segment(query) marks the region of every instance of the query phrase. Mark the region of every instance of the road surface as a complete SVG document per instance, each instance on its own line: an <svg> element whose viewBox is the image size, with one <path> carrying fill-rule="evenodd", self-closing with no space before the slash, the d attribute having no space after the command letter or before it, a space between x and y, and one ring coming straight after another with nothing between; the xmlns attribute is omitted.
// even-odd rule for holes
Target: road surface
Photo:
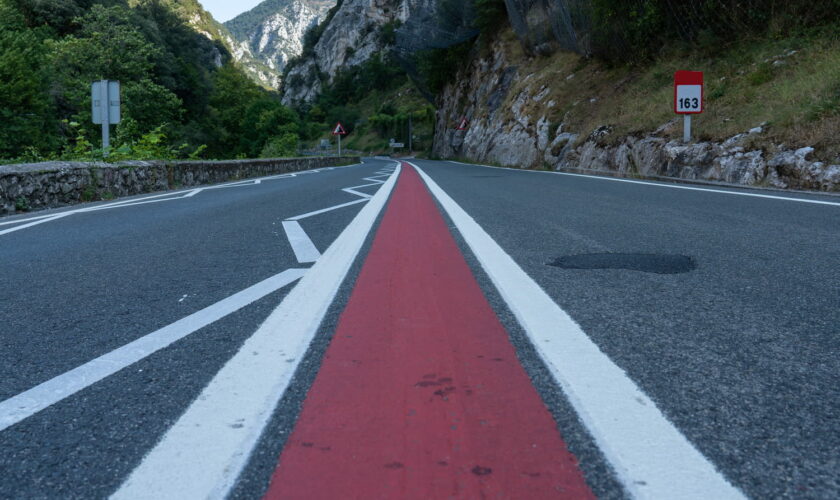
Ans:
<svg viewBox="0 0 840 500"><path fill-rule="evenodd" d="M356 165L144 196L0 219L0 497L7 498L479 498L830 498L840 495L840 197L631 181L420 160L368 159Z"/></svg>

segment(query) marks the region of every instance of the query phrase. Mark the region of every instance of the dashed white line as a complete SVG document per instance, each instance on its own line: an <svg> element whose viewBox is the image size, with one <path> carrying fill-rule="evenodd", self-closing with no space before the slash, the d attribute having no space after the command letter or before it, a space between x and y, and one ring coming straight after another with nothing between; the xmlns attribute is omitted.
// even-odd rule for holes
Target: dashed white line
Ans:
<svg viewBox="0 0 840 500"><path fill-rule="evenodd" d="M282 224L288 240L299 263L311 263L315 262L321 257L321 253L317 249L312 241L297 221L290 221L286 220Z"/></svg>
<svg viewBox="0 0 840 500"><path fill-rule="evenodd" d="M341 190L347 193L355 195L361 197L365 199L370 199L371 195L354 190L356 189L350 188L345 188Z"/></svg>
<svg viewBox="0 0 840 500"><path fill-rule="evenodd" d="M307 271L303 269L290 269L265 280L208 307L93 360L0 403L0 432L5 429L129 366L187 336L300 279Z"/></svg>
<svg viewBox="0 0 840 500"><path fill-rule="evenodd" d="M368 202L373 196L355 190L357 189L383 185L385 182L372 177L363 178L371 183L342 189L342 191L359 197L362 199L329 207L293 217L287 218L283 223L284 230L297 258L300 263L309 263L317 261L320 255L316 247L298 221L354 205Z"/></svg>
<svg viewBox="0 0 840 500"><path fill-rule="evenodd" d="M329 212L354 205L369 202L368 198L362 198L364 199L355 200L351 202L341 204L311 212L301 215L289 218L288 221L298 221L325 213Z"/></svg>
<svg viewBox="0 0 840 500"><path fill-rule="evenodd" d="M654 403L585 333L493 239L490 235L423 171L415 166L432 193L443 207L525 331L539 354L629 493L636 498L653 499L742 499L744 495L731 485L715 468L667 419Z"/></svg>
<svg viewBox="0 0 840 500"><path fill-rule="evenodd" d="M318 329L322 320L390 194L399 174L397 170L252 337L247 340L241 349L218 373L197 399L135 470L112 498L119 499L142 499L224 498L228 494L249 458L252 451Z"/></svg>

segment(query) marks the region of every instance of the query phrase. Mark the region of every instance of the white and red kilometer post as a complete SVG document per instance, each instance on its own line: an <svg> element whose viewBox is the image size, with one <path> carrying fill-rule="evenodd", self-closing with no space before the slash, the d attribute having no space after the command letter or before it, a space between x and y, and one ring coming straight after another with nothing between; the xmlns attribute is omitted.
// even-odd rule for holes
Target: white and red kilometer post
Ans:
<svg viewBox="0 0 840 500"><path fill-rule="evenodd" d="M691 122L692 115L702 113L704 109L704 76L703 72L690 71L676 71L674 79L674 105L675 113L684 115L684 142L689 143L692 137Z"/></svg>
<svg viewBox="0 0 840 500"><path fill-rule="evenodd" d="M341 157L341 137L344 135L348 135L342 124L338 122L332 133L333 135L338 137L338 156Z"/></svg>

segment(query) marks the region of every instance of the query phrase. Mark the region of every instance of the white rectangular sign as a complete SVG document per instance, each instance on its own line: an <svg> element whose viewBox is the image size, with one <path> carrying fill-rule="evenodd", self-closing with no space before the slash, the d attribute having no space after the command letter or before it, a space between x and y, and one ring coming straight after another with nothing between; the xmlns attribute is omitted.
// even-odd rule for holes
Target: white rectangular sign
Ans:
<svg viewBox="0 0 840 500"><path fill-rule="evenodd" d="M702 85L677 85L676 90L676 109L677 113L699 113L703 111L702 107L703 105L702 93L703 89Z"/></svg>
<svg viewBox="0 0 840 500"><path fill-rule="evenodd" d="M92 84L92 115L94 124L102 124L106 118L108 124L120 124L121 117L120 83L117 81L99 81ZM103 103L107 103L105 109L103 109ZM107 110L108 116L103 115Z"/></svg>

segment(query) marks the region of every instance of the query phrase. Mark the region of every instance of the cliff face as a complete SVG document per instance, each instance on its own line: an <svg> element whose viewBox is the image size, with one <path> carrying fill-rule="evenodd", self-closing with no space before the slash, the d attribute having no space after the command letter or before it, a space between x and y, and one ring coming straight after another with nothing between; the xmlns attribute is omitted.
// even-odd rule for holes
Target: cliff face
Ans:
<svg viewBox="0 0 840 500"><path fill-rule="evenodd" d="M525 55L519 39L498 39L480 57L475 50L472 58L439 96L434 148L435 157L459 158L509 167L591 172L634 177L666 177L772 187L832 191L840 190L840 163L817 161L814 148L801 144L794 146L774 142L767 123L759 123L747 130L722 139L682 143L682 120L667 118L647 131L623 134L613 122L595 123L612 94L620 94L633 76L618 81L609 72L569 54L558 53L555 58ZM664 93L642 97L649 107L663 108L668 116L670 87L666 82ZM631 109L624 112L631 118L635 115L647 118L644 110ZM463 117L470 121L467 130L456 130ZM619 113L603 115L606 119L620 119ZM581 121L580 116L596 117ZM622 107L629 107L628 101L622 101Z"/></svg>
<svg viewBox="0 0 840 500"><path fill-rule="evenodd" d="M312 53L299 62L289 73L284 89L284 103L311 102L320 92L324 82L322 78L329 82L341 68L359 65L389 46L390 41L383 34L386 25L394 26L407 20L414 10L434 8L435 0L344 0L332 18L326 26Z"/></svg>
<svg viewBox="0 0 840 500"><path fill-rule="evenodd" d="M335 0L267 0L248 12L244 13L225 24L231 35L228 42L231 46L234 57L262 84L274 88L279 88L282 73L289 60L301 54L304 34L311 27L321 22L327 13L335 4Z"/></svg>

